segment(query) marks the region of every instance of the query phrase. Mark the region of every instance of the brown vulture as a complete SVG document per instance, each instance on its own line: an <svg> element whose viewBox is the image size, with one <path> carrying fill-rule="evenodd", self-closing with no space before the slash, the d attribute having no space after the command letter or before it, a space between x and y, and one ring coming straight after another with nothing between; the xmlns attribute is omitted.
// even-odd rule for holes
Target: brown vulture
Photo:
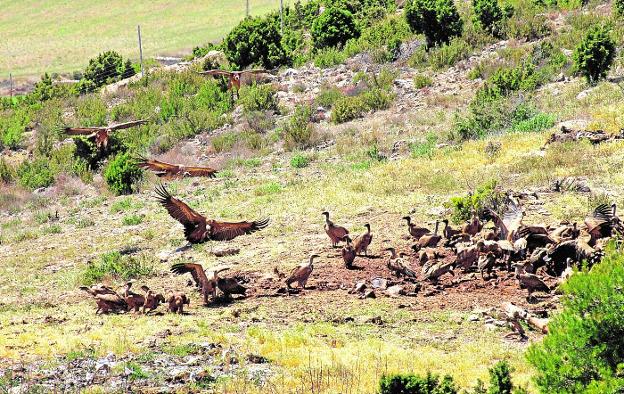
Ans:
<svg viewBox="0 0 624 394"><path fill-rule="evenodd" d="M621 226L620 220L616 215L616 207L615 203L610 206L606 204L602 204L595 208L595 209L591 215L585 218L585 223L587 230L591 237L590 241L588 242L590 246L594 246L598 239L612 236L613 230Z"/></svg>
<svg viewBox="0 0 624 394"><path fill-rule="evenodd" d="M223 294L225 298L230 298L232 294L236 294L245 295L247 288L241 285L236 278L217 278L217 286Z"/></svg>
<svg viewBox="0 0 624 394"><path fill-rule="evenodd" d="M107 148L110 135L113 131L124 129L146 124L147 120L137 120L119 124L96 127L66 127L64 130L66 134L73 135L86 135L88 139L93 140L97 148L101 150Z"/></svg>
<svg viewBox="0 0 624 394"><path fill-rule="evenodd" d="M128 305L128 310L134 310L134 312L139 312L140 308L144 305L145 301L145 297L130 290L133 282L127 282L123 294L124 299Z"/></svg>
<svg viewBox="0 0 624 394"><path fill-rule="evenodd" d="M308 262L303 263L295 268L294 268L286 282L287 287L290 288L290 286L293 282L297 282L299 286L303 289L305 289L306 284L313 270L313 263L314 259L320 257L320 256L316 254L312 254L309 258Z"/></svg>
<svg viewBox="0 0 624 394"><path fill-rule="evenodd" d="M441 235L438 235L439 226L439 222L437 221L436 221L434 233L430 233L426 234L420 237L417 243L421 248L430 247L436 247L442 237Z"/></svg>
<svg viewBox="0 0 624 394"><path fill-rule="evenodd" d="M145 286L141 286L141 290L146 293L142 311L145 315L151 312L157 308L160 304L165 302L165 299L163 295L159 293L159 294L154 293L151 289L144 285Z"/></svg>
<svg viewBox="0 0 624 394"><path fill-rule="evenodd" d="M526 288L530 297L534 291L541 291L546 293L550 293L550 289L537 275L533 274L527 273L524 268L524 264L520 263L517 263L514 265L515 269L515 276L519 283L521 288Z"/></svg>
<svg viewBox="0 0 624 394"><path fill-rule="evenodd" d="M261 230L268 226L270 219L268 218L256 221L228 222L222 222L208 219L195 211L179 199L173 197L162 184L156 187L157 198L161 205L165 207L170 215L184 226L184 232L186 240L192 244L202 243L210 240L221 241L231 240L239 236L252 233Z"/></svg>
<svg viewBox="0 0 624 394"><path fill-rule="evenodd" d="M124 312L128 310L128 305L124 299L112 289L110 287L99 284L88 287L80 287L81 290L85 291L94 296L97 307L96 314L115 312Z"/></svg>
<svg viewBox="0 0 624 394"><path fill-rule="evenodd" d="M411 236L417 239L419 239L424 235L432 232L431 231L431 230L425 227L419 226L411 222L411 218L410 216L406 216L402 218L402 219L407 221L408 229L409 232Z"/></svg>
<svg viewBox="0 0 624 394"><path fill-rule="evenodd" d="M355 251L358 256L363 254L367 257L367 251L368 247L371 243L373 238L370 228L370 224L365 224L367 232L356 238L354 244Z"/></svg>
<svg viewBox="0 0 624 394"><path fill-rule="evenodd" d="M482 279L484 279L484 271L488 272L488 277L490 277L491 273L496 261L496 257L493 253L489 252L487 254L483 254L479 257L477 265L478 269L481 274Z"/></svg>
<svg viewBox="0 0 624 394"><path fill-rule="evenodd" d="M454 229L449 225L449 219L445 219L441 221L445 224L445 226L442 232L444 236L447 240L449 240L455 236L460 235L461 231L462 230Z"/></svg>
<svg viewBox="0 0 624 394"><path fill-rule="evenodd" d="M137 165L142 168L151 170L153 172L159 177L167 179L186 177L205 177L214 178L218 171L209 167L186 166L182 165L166 163L155 159L148 159L140 156L137 160Z"/></svg>
<svg viewBox="0 0 624 394"><path fill-rule="evenodd" d="M482 225L479 219L477 212L473 208L472 213L472 215L471 220L465 223L462 228L462 233L469 234L470 236L474 236L480 232L482 228Z"/></svg>
<svg viewBox="0 0 624 394"><path fill-rule="evenodd" d="M184 305L190 305L190 300L184 293L180 292L174 292L169 294L167 299L168 307L169 312L173 313L184 314Z"/></svg>
<svg viewBox="0 0 624 394"><path fill-rule="evenodd" d="M511 242L517 240L516 233L522 224L524 213L520 207L513 203L509 203L502 218L491 209L486 209L484 213L484 217L489 220L492 220L498 230L499 239L503 240L507 240Z"/></svg>
<svg viewBox="0 0 624 394"><path fill-rule="evenodd" d="M340 241L344 240L344 237L349 234L349 231L345 228L341 226L336 225L329 219L330 214L326 211L321 214L325 216L325 224L324 228L326 233L329 237L332 243L332 247L336 247Z"/></svg>
<svg viewBox="0 0 624 394"><path fill-rule="evenodd" d="M269 73L269 70L259 69L252 70L234 71L229 71L216 69L199 72L199 74L203 75L218 76L222 76L228 78L228 90L234 89L237 93L240 89L241 83L241 79L242 75L249 74L251 75L256 74L262 74Z"/></svg>
<svg viewBox="0 0 624 394"><path fill-rule="evenodd" d="M352 244L352 241L347 234L343 239L346 243L341 252L346 269L350 269L353 267L353 263L356 257L356 251Z"/></svg>
<svg viewBox="0 0 624 394"><path fill-rule="evenodd" d="M218 284L218 273L229 268L223 268L216 270L210 271L208 276L200 264L188 263L178 263L171 266L171 271L174 273L180 275L186 273L190 273L197 287L199 287L202 295L204 304L208 304L209 300L209 296L215 297Z"/></svg>
<svg viewBox="0 0 624 394"><path fill-rule="evenodd" d="M397 256L396 250L393 248L388 248L384 250L391 252L391 256L387 263L387 266L392 273L396 276L399 277L403 276L415 278L416 276L415 272L408 267L407 263L401 256Z"/></svg>

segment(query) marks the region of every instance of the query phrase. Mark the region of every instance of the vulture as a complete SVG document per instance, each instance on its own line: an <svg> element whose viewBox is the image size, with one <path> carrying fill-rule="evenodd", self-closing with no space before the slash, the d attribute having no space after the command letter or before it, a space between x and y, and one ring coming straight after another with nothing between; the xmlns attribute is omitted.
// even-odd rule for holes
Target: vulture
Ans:
<svg viewBox="0 0 624 394"><path fill-rule="evenodd" d="M143 307L143 313L146 314L156 309L160 304L165 302L165 299L163 295L154 293L151 289L144 285L145 286L141 286L141 290L146 293L144 302Z"/></svg>
<svg viewBox="0 0 624 394"><path fill-rule="evenodd" d="M331 215L326 211L321 214L325 216L325 226L324 226L326 234L328 235L332 243L332 247L337 247L338 243L343 240L345 236L349 234L349 232L345 227L335 225L330 219L329 216Z"/></svg>
<svg viewBox="0 0 624 394"><path fill-rule="evenodd" d="M134 310L134 312L139 312L140 308L145 304L145 297L139 294L135 293L131 290L132 282L127 282L123 294L123 296L128 306L128 310Z"/></svg>
<svg viewBox="0 0 624 394"><path fill-rule="evenodd" d="M467 234L471 236L474 236L480 232L482 228L482 225L477 214L476 210L472 209L472 216L470 220L462 226L462 233Z"/></svg>
<svg viewBox="0 0 624 394"><path fill-rule="evenodd" d="M108 286L101 284L96 284L89 287L81 286L80 289L87 292L93 296L96 297L94 296L105 294L117 294L113 289Z"/></svg>
<svg viewBox="0 0 624 394"><path fill-rule="evenodd" d="M184 232L186 240L192 244L203 243L210 240L221 241L231 240L239 236L246 234L250 234L265 228L268 226L270 219L265 219L256 221L230 222L222 222L208 219L195 211L179 199L173 197L162 184L156 187L157 198L160 204L164 206L170 215L184 226Z"/></svg>
<svg viewBox="0 0 624 394"><path fill-rule="evenodd" d="M240 89L241 83L241 76L245 74L264 74L270 72L267 70L261 69L238 71L228 71L216 69L199 72L199 74L204 75L218 76L222 76L228 78L228 90L234 90L238 93Z"/></svg>
<svg viewBox="0 0 624 394"><path fill-rule="evenodd" d="M174 313L182 314L184 313L183 309L185 305L190 305L190 300L184 293L180 292L174 292L169 294L167 299L168 307L169 312Z"/></svg>
<svg viewBox="0 0 624 394"><path fill-rule="evenodd" d="M462 233L461 232L460 230L454 229L449 225L449 220L445 219L441 221L445 224L445 226L442 232L444 236L447 240L451 240L454 237Z"/></svg>
<svg viewBox="0 0 624 394"><path fill-rule="evenodd" d="M159 177L167 179L186 177L205 177L214 178L218 171L209 167L183 166L185 165L172 164L153 159L149 159L140 157L137 160L137 165L142 168L151 170Z"/></svg>
<svg viewBox="0 0 624 394"><path fill-rule="evenodd" d="M80 289L89 293L95 298L97 307L96 314L100 314L112 312L124 312L128 310L128 305L122 297L109 287L100 284L89 287L80 287Z"/></svg>
<svg viewBox="0 0 624 394"><path fill-rule="evenodd" d="M313 263L314 259L320 257L318 254L313 254L309 257L309 261L303 263L294 269L293 270L290 275L286 282L287 287L290 288L290 286L293 282L297 282L299 286L303 289L305 289L306 284L313 270Z"/></svg>
<svg viewBox="0 0 624 394"><path fill-rule="evenodd" d="M522 224L524 213L520 207L513 203L509 203L502 219L491 209L486 209L484 215L488 220L492 220L497 228L499 239L503 240L507 240L511 242L515 241L518 238L516 233Z"/></svg>
<svg viewBox="0 0 624 394"><path fill-rule="evenodd" d="M484 279L484 271L487 271L489 278L493 268L496 261L496 257L493 253L489 252L487 254L483 254L479 257L477 265L480 273L481 273L482 279Z"/></svg>
<svg viewBox="0 0 624 394"><path fill-rule="evenodd" d="M408 230L411 236L417 239L419 239L424 235L432 232L429 229L425 227L419 226L411 222L411 218L410 216L406 216L402 218L402 219L407 221L408 229Z"/></svg>
<svg viewBox="0 0 624 394"><path fill-rule="evenodd" d="M347 244L343 247L341 252L343 260L347 269L351 269L356 256L356 251L351 242L351 240L347 234L343 239L346 243Z"/></svg>
<svg viewBox="0 0 624 394"><path fill-rule="evenodd" d="M429 233L424 235L420 237L417 243L421 248L428 247L436 247L442 237L440 237L442 236L437 234L439 226L439 222L437 220L436 222L435 229L434 233Z"/></svg>
<svg viewBox="0 0 624 394"><path fill-rule="evenodd" d="M551 231L549 234L552 239L558 242L561 242L565 240L576 239L580 235L580 231L577 226L576 221L571 225L563 224Z"/></svg>
<svg viewBox="0 0 624 394"><path fill-rule="evenodd" d="M587 230L591 237L588 243L590 246L594 246L597 240L601 238L610 237L616 225L620 225L620 221L616 214L616 204L612 204L610 207L606 204L602 204L595 208L595 209L591 215L585 218L585 223Z"/></svg>
<svg viewBox="0 0 624 394"><path fill-rule="evenodd" d="M427 279L434 283L436 283L441 276L447 273L454 275L453 269L454 268L452 263L429 261L422 267L423 279Z"/></svg>
<svg viewBox="0 0 624 394"><path fill-rule="evenodd" d="M530 298L532 293L536 291L541 291L546 293L550 293L550 289L536 274L527 273L524 268L524 264L520 263L514 264L515 270L515 276L519 283L521 288L527 289Z"/></svg>
<svg viewBox="0 0 624 394"><path fill-rule="evenodd" d="M546 228L539 226L523 226L517 233L517 237L526 239L527 243L527 249L531 251L537 248L545 247L545 246L556 243L556 241L550 237Z"/></svg>
<svg viewBox="0 0 624 394"><path fill-rule="evenodd" d="M241 285L236 278L223 278L217 277L217 285L218 289L222 292L225 298L231 298L231 294L236 294L245 295L247 288Z"/></svg>
<svg viewBox="0 0 624 394"><path fill-rule="evenodd" d="M464 270L469 270L479 258L479 256L483 250L485 244L483 240L479 240L475 245L471 245L466 247L458 248L456 255L455 266L461 267Z"/></svg>
<svg viewBox="0 0 624 394"><path fill-rule="evenodd" d="M98 149L102 150L107 148L110 135L113 131L124 129L146 124L147 120L137 120L119 124L97 127L66 127L64 130L66 134L73 135L86 135L86 138L93 141Z"/></svg>
<svg viewBox="0 0 624 394"><path fill-rule="evenodd" d="M391 256L387 263L387 266L394 275L398 277L402 277L402 276L415 278L416 276L415 272L408 267L407 263L402 256L397 256L396 250L393 248L388 248L384 250L391 252Z"/></svg>
<svg viewBox="0 0 624 394"><path fill-rule="evenodd" d="M355 251L357 255L363 255L368 256L367 253L368 246L372 243L373 236L370 229L370 225L368 223L364 225L368 231L355 239L354 245Z"/></svg>
<svg viewBox="0 0 624 394"><path fill-rule="evenodd" d="M566 268L562 273L560 277L559 282L560 284L563 283L569 279L573 274L573 269L571 265L572 261L572 259L568 258L566 260Z"/></svg>
<svg viewBox="0 0 624 394"><path fill-rule="evenodd" d="M204 304L208 304L209 296L216 297L216 289L218 285L218 273L229 268L225 268L215 270L210 272L210 277L206 275L206 273L200 264L188 263L179 263L172 265L171 270L174 274L180 275L186 273L190 273L195 283L200 289L203 299Z"/></svg>

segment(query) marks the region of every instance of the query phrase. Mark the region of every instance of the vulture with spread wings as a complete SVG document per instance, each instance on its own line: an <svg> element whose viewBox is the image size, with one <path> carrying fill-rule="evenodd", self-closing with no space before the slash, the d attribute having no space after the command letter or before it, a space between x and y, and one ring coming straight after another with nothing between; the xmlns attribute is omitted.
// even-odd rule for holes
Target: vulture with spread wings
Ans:
<svg viewBox="0 0 624 394"><path fill-rule="evenodd" d="M186 240L192 244L201 243L211 240L220 241L224 241L231 240L239 236L252 233L261 230L268 226L270 219L268 218L256 221L228 222L222 222L208 219L195 211L179 199L175 198L167 191L163 185L158 185L156 191L158 200L167 210L170 215L184 226L184 232Z"/></svg>
<svg viewBox="0 0 624 394"><path fill-rule="evenodd" d="M94 141L98 149L106 149L110 134L114 131L138 126L146 124L147 120L137 120L119 124L97 127L66 127L64 130L66 134L73 135L86 135L87 138Z"/></svg>
<svg viewBox="0 0 624 394"><path fill-rule="evenodd" d="M524 213L521 207L513 203L509 203L503 215L502 219L494 210L487 208L484 213L484 217L488 220L492 220L497 228L500 239L512 242L516 240L518 236L517 232L522 225L522 221L524 216Z"/></svg>
<svg viewBox="0 0 624 394"><path fill-rule="evenodd" d="M149 159L142 157L138 157L137 164L139 167L153 171L158 177L162 177L166 179L171 179L181 177L207 177L212 178L216 176L217 170L209 167L187 166L168 163L153 159Z"/></svg>
<svg viewBox="0 0 624 394"><path fill-rule="evenodd" d="M252 70L234 71L230 71L215 69L201 72L198 73L202 75L221 76L228 78L228 90L232 90L234 88L237 93L240 89L241 83L241 79L242 75L249 74L262 74L269 73L269 70L259 69Z"/></svg>
<svg viewBox="0 0 624 394"><path fill-rule="evenodd" d="M218 273L229 268L223 268L216 270L210 271L208 276L200 264L188 263L178 263L171 266L171 271L176 274L181 275L186 273L190 273L197 287L199 287L203 298L204 304L208 304L209 300L209 296L216 297L216 290L218 283Z"/></svg>
<svg viewBox="0 0 624 394"><path fill-rule="evenodd" d="M602 204L595 208L595 209L591 215L585 218L584 222L591 237L589 245L593 246L598 239L612 236L613 231L616 230L620 231L622 226L620 219L616 215L616 207L615 203L610 206L606 204Z"/></svg>

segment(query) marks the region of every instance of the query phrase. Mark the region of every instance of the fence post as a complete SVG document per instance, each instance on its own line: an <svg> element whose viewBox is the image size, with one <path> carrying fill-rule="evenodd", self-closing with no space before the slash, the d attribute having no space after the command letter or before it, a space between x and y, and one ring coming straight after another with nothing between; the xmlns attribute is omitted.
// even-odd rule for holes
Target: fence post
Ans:
<svg viewBox="0 0 624 394"><path fill-rule="evenodd" d="M10 96L12 99L13 95L13 88L12 73L9 73L9 78L10 92Z"/></svg>
<svg viewBox="0 0 624 394"><path fill-rule="evenodd" d="M280 31L282 35L283 33L284 28L283 13L283 0L280 0L280 20L281 29Z"/></svg>
<svg viewBox="0 0 624 394"><path fill-rule="evenodd" d="M141 74L142 79L144 76L144 69L143 62L142 47L141 34L140 25L137 25L138 38L138 42L140 54L140 58Z"/></svg>
<svg viewBox="0 0 624 394"><path fill-rule="evenodd" d="M246 17L250 16L249 15L250 8L249 7L249 0L246 0Z"/></svg>

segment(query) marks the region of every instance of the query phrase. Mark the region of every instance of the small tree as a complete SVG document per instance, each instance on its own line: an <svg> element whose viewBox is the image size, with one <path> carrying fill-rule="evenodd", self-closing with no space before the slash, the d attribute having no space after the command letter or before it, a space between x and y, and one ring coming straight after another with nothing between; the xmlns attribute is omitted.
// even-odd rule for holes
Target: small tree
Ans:
<svg viewBox="0 0 624 394"><path fill-rule="evenodd" d="M313 23L311 32L315 47L318 49L329 47L333 47L344 44L348 40L359 36L360 32L356 24L353 15L348 11L340 8L330 7L321 14Z"/></svg>
<svg viewBox="0 0 624 394"><path fill-rule="evenodd" d="M239 68L245 68L252 65L261 66L268 69L275 68L288 63L288 57L286 52L282 45L282 38L275 18L269 16L262 18L258 18L248 17L243 20L227 35L222 44L223 51L229 62Z"/></svg>
<svg viewBox="0 0 624 394"><path fill-rule="evenodd" d="M615 57L615 44L607 27L600 25L594 25L586 34L582 41L576 48L573 54L575 69L585 77L590 84L594 84L605 77Z"/></svg>
<svg viewBox="0 0 624 394"><path fill-rule="evenodd" d="M428 47L449 42L452 37L461 35L463 26L463 23L455 6L452 0L412 0L406 7L405 15L410 28L413 32L425 34Z"/></svg>
<svg viewBox="0 0 624 394"><path fill-rule="evenodd" d="M495 37L502 37L502 30L503 12L497 0L473 0L474 18L474 22Z"/></svg>
<svg viewBox="0 0 624 394"><path fill-rule="evenodd" d="M487 392L489 394L512 394L513 386L511 376L511 369L508 363L504 361L501 361L496 364L489 370L490 378L490 386Z"/></svg>
<svg viewBox="0 0 624 394"><path fill-rule="evenodd" d="M82 93L92 91L101 86L136 74L129 59L124 62L121 55L114 51L108 51L98 55L98 57L90 60L88 65L83 74L83 77L78 85L77 89Z"/></svg>
<svg viewBox="0 0 624 394"><path fill-rule="evenodd" d="M136 162L129 156L128 152L122 153L114 157L104 171L104 178L111 191L118 195L123 194L128 194L132 193L134 184L140 180L142 176L142 171L136 164Z"/></svg>
<svg viewBox="0 0 624 394"><path fill-rule="evenodd" d="M565 296L561 312L549 321L549 333L541 343L535 344L529 348L527 355L528 361L537 369L536 383L542 393L620 393L624 385L624 294L624 254L611 243L606 249L606 254L601 263L595 265L590 269L576 273L562 286Z"/></svg>

